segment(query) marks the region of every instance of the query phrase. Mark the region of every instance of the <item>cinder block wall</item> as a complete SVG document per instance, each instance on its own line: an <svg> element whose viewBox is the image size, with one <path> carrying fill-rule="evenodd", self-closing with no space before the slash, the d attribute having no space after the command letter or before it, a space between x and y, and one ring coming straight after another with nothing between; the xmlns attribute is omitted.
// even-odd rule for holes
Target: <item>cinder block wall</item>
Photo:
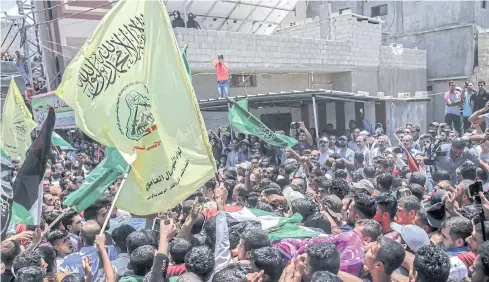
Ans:
<svg viewBox="0 0 489 282"><path fill-rule="evenodd" d="M273 35L286 36L291 37L314 38L318 39L319 37L320 39L320 28L321 22L319 21L311 21L313 22L309 22L302 24L301 24L294 26L288 27L275 31Z"/></svg>
<svg viewBox="0 0 489 282"><path fill-rule="evenodd" d="M188 44L188 52L190 67L197 70L208 70L213 68L210 62L213 56L218 53L223 54L228 62L233 65L233 69L241 71L245 69L268 70L320 70L331 69L348 71L354 65L351 46L351 42L341 41L335 41L307 38L289 37L272 35L272 36L219 31L176 28L175 33L180 45Z"/></svg>

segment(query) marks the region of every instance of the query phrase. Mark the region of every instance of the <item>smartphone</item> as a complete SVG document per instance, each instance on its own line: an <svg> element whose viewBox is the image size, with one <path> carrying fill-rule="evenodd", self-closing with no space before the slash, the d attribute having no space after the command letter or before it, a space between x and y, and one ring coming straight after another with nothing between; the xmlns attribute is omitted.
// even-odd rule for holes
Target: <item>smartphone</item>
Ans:
<svg viewBox="0 0 489 282"><path fill-rule="evenodd" d="M483 187L482 182L478 181L476 181L476 182L468 186L469 197L473 198L479 195L479 192L483 192Z"/></svg>
<svg viewBox="0 0 489 282"><path fill-rule="evenodd" d="M158 218L158 217L154 219L152 227L152 230L159 231L160 227L160 224L161 218Z"/></svg>

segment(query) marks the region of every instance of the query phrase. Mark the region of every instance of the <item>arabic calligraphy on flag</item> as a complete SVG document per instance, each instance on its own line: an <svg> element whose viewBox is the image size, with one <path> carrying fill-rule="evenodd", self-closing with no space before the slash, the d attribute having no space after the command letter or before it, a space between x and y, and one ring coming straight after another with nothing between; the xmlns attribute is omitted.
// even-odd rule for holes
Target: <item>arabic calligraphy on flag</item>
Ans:
<svg viewBox="0 0 489 282"><path fill-rule="evenodd" d="M131 167L130 171L117 201L117 206L136 215L144 215L156 213L173 207L200 187L215 174L215 163L198 105L173 32L166 8L160 1L148 1L122 0L107 14L65 71L61 85L56 92L75 112L77 126L93 139L105 145L116 148Z"/></svg>

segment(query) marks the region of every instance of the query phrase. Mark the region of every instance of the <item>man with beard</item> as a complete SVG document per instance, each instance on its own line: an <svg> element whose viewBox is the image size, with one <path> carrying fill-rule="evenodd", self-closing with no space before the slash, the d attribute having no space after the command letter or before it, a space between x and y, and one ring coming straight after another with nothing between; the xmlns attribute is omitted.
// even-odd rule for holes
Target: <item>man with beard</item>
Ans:
<svg viewBox="0 0 489 282"><path fill-rule="evenodd" d="M472 254L468 254L469 248L467 245L466 240L472 233L473 227L471 221L464 217L458 216L460 217L450 217L442 223L441 229L442 241L444 248L450 259L451 266L450 269L450 276L460 280L465 278L468 274L468 268L464 260L471 260L470 265L474 262L474 257Z"/></svg>
<svg viewBox="0 0 489 282"><path fill-rule="evenodd" d="M242 163L248 161L248 160L252 155L250 148L250 143L245 139L241 141L237 145L239 149L237 153L237 162L235 163Z"/></svg>
<svg viewBox="0 0 489 282"><path fill-rule="evenodd" d="M63 262L66 257L74 252L69 235L65 230L53 230L47 235L47 239L52 246L56 253L56 266L59 267Z"/></svg>
<svg viewBox="0 0 489 282"><path fill-rule="evenodd" d="M426 153L430 146L433 141L433 139L431 135L429 134L422 134L419 139L420 143L421 151L424 153Z"/></svg>
<svg viewBox="0 0 489 282"><path fill-rule="evenodd" d="M371 152L366 143L366 136L362 136L360 135L358 136L357 136L355 141L356 141L357 150L355 151L358 153L362 153L364 157L364 165L371 165L372 163L372 161Z"/></svg>
<svg viewBox="0 0 489 282"><path fill-rule="evenodd" d="M76 212L74 211L70 211L72 212L69 212L63 217L61 221L64 228L68 231L68 235L71 241L74 251L78 251L81 247L81 238L79 237L82 227L82 219L80 215Z"/></svg>
<svg viewBox="0 0 489 282"><path fill-rule="evenodd" d="M309 132L302 121L299 124L299 135L298 139L299 143L294 147L294 149L298 154L302 156L304 152L304 150L312 150L313 148L311 144L313 143L311 134Z"/></svg>
<svg viewBox="0 0 489 282"><path fill-rule="evenodd" d="M354 165L354 151L348 148L348 138L345 136L341 136L339 139L339 148L336 153L337 153L345 160L347 167L353 167Z"/></svg>
<svg viewBox="0 0 489 282"><path fill-rule="evenodd" d="M330 155L334 153L334 151L329 148L329 141L328 137L322 137L319 142L320 155L319 156L318 160L320 164L320 165L324 166L324 162L328 159Z"/></svg>
<svg viewBox="0 0 489 282"><path fill-rule="evenodd" d="M339 148L336 145L337 141L337 137L334 135L330 135L329 138L329 149L333 151L333 152L337 152L335 151Z"/></svg>
<svg viewBox="0 0 489 282"><path fill-rule="evenodd" d="M235 166L238 162L238 145L237 147L238 142L237 139L233 139L231 142L229 148L232 150L228 153L226 163L226 167Z"/></svg>
<svg viewBox="0 0 489 282"><path fill-rule="evenodd" d="M358 193L358 194L354 196L347 207L346 216L346 222L341 228L342 232L350 231L354 228L356 223L360 220L365 219L372 219L376 214L377 209L375 199L367 194L362 193Z"/></svg>
<svg viewBox="0 0 489 282"><path fill-rule="evenodd" d="M377 147L374 148L373 147L371 156L373 160L375 157L382 156L382 155L386 150L388 146L388 140L387 136L383 135L381 135L378 139L376 143Z"/></svg>
<svg viewBox="0 0 489 282"><path fill-rule="evenodd" d="M442 144L449 144L450 142L450 140L448 138L448 131L444 130L441 130L439 134L439 138Z"/></svg>
<svg viewBox="0 0 489 282"><path fill-rule="evenodd" d="M348 143L348 148L349 148L355 152L358 150L357 146L356 139L360 134L360 129L358 128L354 128L352 131L352 135L351 133L352 138Z"/></svg>

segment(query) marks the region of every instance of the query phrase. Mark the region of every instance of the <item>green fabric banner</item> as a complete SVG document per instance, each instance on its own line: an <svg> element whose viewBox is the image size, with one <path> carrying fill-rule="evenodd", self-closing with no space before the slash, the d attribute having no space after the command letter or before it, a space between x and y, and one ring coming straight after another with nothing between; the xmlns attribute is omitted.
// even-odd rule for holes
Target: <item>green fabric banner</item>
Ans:
<svg viewBox="0 0 489 282"><path fill-rule="evenodd" d="M271 145L283 148L286 147L291 147L295 146L299 142L295 139L284 135L278 134L271 130L257 118L248 112L248 100L244 99L237 102L230 99L232 106L229 110L228 115L229 120L232 126L242 133L256 136Z"/></svg>
<svg viewBox="0 0 489 282"><path fill-rule="evenodd" d="M115 148L107 147L106 150L106 156L85 179L81 187L76 191L68 195L63 204L69 207L72 207L75 211L80 212L86 209L102 196L112 183L123 173L127 173L130 167L124 160L120 154Z"/></svg>

